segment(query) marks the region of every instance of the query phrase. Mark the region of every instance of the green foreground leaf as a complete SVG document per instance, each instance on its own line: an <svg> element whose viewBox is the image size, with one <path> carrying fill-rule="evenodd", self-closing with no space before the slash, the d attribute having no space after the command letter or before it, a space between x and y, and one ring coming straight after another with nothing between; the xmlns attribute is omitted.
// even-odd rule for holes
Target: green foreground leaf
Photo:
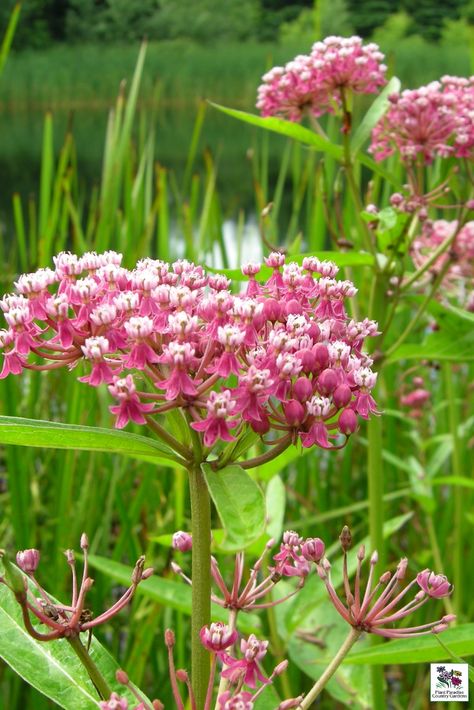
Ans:
<svg viewBox="0 0 474 710"><path fill-rule="evenodd" d="M447 661L446 652L438 642L435 635L429 635L407 639L399 639L352 653L345 659L345 663L352 664L367 665L424 663L440 661ZM474 623L468 623L449 629L442 633L442 641L455 656L465 657L474 654Z"/></svg>
<svg viewBox="0 0 474 710"><path fill-rule="evenodd" d="M202 468L210 494L215 505L226 534L225 538L219 547L225 551L237 551L247 547L263 533L265 524L265 504L263 494L260 488L244 469L237 465L228 466L218 471L214 471L209 464L203 464Z"/></svg>
<svg viewBox="0 0 474 710"><path fill-rule="evenodd" d="M328 140L308 129L296 123L282 119L273 117L263 117L243 111L229 108L211 102L212 106L220 111L241 121L294 139L319 151L324 152L337 160L343 160L343 152L342 147L334 144Z"/></svg>
<svg viewBox="0 0 474 710"><path fill-rule="evenodd" d="M179 460L172 450L157 440L134 434L116 430L69 424L63 424L49 421L28 419L16 417L0 416L0 444L5 444L34 447L91 451L97 451L123 455L153 462L160 462L167 465L171 462L175 463Z"/></svg>
<svg viewBox="0 0 474 710"><path fill-rule="evenodd" d="M26 682L66 710L97 710L98 695L87 673L69 644L65 639L44 643L35 640L25 631L20 608L11 592L5 585L0 585L0 658L14 670ZM111 687L122 695L128 695L128 700L132 700L131 695L115 682L115 675L118 665L108 652L94 637L90 649L90 655Z"/></svg>

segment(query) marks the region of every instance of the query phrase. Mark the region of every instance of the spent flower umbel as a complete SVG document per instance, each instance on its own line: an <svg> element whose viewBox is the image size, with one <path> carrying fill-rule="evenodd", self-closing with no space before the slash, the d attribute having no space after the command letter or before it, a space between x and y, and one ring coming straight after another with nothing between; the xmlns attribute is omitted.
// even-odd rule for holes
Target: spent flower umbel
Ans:
<svg viewBox="0 0 474 710"><path fill-rule="evenodd" d="M331 565L327 558L322 559L318 567L318 574L325 584L332 603L342 618L356 630L391 638L403 638L442 632L455 618L451 613L435 621L413 626L394 626L426 604L430 598L441 598L450 595L453 588L444 575L437 575L426 569L408 584L404 582L409 561L403 557L393 574L389 571L383 573L374 585L375 569L379 557L375 551L371 556L368 580L364 589L362 584L361 573L362 564L366 556L364 546L360 547L357 553L357 565L354 583L352 587L349 578L347 560L348 545L343 543L343 584L345 604L338 595L331 580ZM407 602L407 594L414 591L414 596Z"/></svg>

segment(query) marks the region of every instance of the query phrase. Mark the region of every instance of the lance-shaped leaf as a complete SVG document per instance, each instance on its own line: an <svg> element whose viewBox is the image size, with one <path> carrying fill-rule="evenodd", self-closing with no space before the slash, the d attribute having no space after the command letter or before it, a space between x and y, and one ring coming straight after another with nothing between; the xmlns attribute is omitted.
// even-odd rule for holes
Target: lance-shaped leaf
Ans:
<svg viewBox="0 0 474 710"><path fill-rule="evenodd" d="M265 524L265 504L263 494L260 488L244 469L237 465L231 465L215 472L209 464L203 464L202 468L210 494L215 505L225 532L225 538L220 545L221 549L229 551L244 549L254 541L262 534Z"/></svg>
<svg viewBox="0 0 474 710"><path fill-rule="evenodd" d="M63 424L49 421L0 416L0 444L9 444L22 446L104 452L124 455L166 465L180 461L179 457L168 447L157 440L134 434L116 430L69 424Z"/></svg>

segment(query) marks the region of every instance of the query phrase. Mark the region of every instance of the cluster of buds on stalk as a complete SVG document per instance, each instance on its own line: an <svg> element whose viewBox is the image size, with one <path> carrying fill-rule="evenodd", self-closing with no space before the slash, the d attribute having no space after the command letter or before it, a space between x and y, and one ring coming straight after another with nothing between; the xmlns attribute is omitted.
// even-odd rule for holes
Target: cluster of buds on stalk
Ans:
<svg viewBox="0 0 474 710"><path fill-rule="evenodd" d="M37 641L49 641L62 638L74 638L85 632L90 632L97 626L107 622L127 606L134 594L139 583L153 575L153 568L145 568L144 557L139 557L132 574L131 585L117 601L106 611L94 618L91 611L86 607L86 597L93 584L93 579L89 576L88 557L88 537L83 533L80 544L83 555L83 574L79 585L76 571L74 550L67 550L65 554L72 576L72 593L70 605L64 605L53 599L37 580L35 574L40 558L40 553L36 548L17 552L16 560L18 567L23 571L24 575L4 556L5 577L0 577L0 581L11 589L21 609L26 630ZM33 624L32 619L36 619L39 624Z"/></svg>
<svg viewBox="0 0 474 710"><path fill-rule="evenodd" d="M347 552L351 545L351 533L345 525L340 537L343 554L343 586L345 602L338 596L331 579L331 564L327 558L323 558L317 567L318 574L325 584L332 604L343 619L360 633L365 632L389 638L403 638L443 632L456 617L450 613L440 619L424 624L412 626L394 626L426 604L431 599L438 599L449 596L454 589L444 575L435 573L428 569L422 570L409 584L404 584L408 563L406 558L401 559L395 572L385 571L374 585L375 567L378 561L378 555L376 551L370 557L370 570L365 588L363 588L361 577L361 568L366 555L364 545L360 546L357 555L357 565L353 587L351 587L348 570ZM409 592L416 592L410 601L405 601Z"/></svg>
<svg viewBox="0 0 474 710"><path fill-rule="evenodd" d="M408 166L418 161L431 164L436 157L445 158L454 157L472 159L474 146L474 77L469 79L449 76L445 76L440 80L413 90L405 90L400 93L394 93L389 98L391 106L373 130L372 141L369 151L373 153L376 160L381 160L397 152Z"/></svg>
<svg viewBox="0 0 474 710"><path fill-rule="evenodd" d="M363 44L361 38L356 36L346 38L332 36L314 44L310 55L299 55L282 67L274 67L262 77L263 84L258 89L257 107L264 116L277 116L298 122L307 114L313 117L318 117L326 113L333 113L346 101L348 93L363 94L373 93L386 83L385 77L386 67L383 63L384 56L375 43Z"/></svg>
<svg viewBox="0 0 474 710"><path fill-rule="evenodd" d="M115 416L115 426L122 429L129 421L150 426L186 463L193 455L187 444L177 440L159 424L158 416L174 409L185 410L187 420L200 438L206 454L216 445L234 441L249 428L263 437L265 442L279 452L299 439L305 447L339 448L357 428L359 416L366 419L377 410L371 392L376 382L370 357L363 352L364 338L378 335L376 322L365 319L360 322L348 318L344 302L358 292L350 281L335 279L338 269L334 263L307 256L300 265L286 262L283 254L275 252L265 259L265 266L250 263L241 268L248 284L237 296L231 290L231 281L222 275L208 274L200 267L181 259L172 264L146 258L129 271L121 265L122 255L110 251L100 254L89 252L80 257L64 252L54 258L55 267L20 276L15 285L17 293L4 296L0 303L8 328L0 331L0 348L4 355L0 378L30 370L72 369L81 363L87 372L78 379L94 387L105 385L116 402L109 409Z"/></svg>
<svg viewBox="0 0 474 710"><path fill-rule="evenodd" d="M427 411L427 406L431 399L431 394L430 390L426 389L424 378L419 375L411 377L407 382L406 377L400 392L399 401L401 406L407 408L409 417L413 419L421 419Z"/></svg>
<svg viewBox="0 0 474 710"><path fill-rule="evenodd" d="M320 538L302 538L294 531L285 531L279 552L273 556L275 564L268 567L266 574L262 574L263 561L275 543L274 539L269 540L262 554L252 566L247 580L243 581L245 566L245 552L236 553L232 585L227 585L220 570L218 561L212 556L211 561L211 575L219 593L212 593L211 598L214 603L235 613L268 608L281 604L296 594L304 585L307 577L311 570L311 563L318 563L324 555L325 545ZM272 599L271 592L283 577L294 577L298 579L296 587L282 598ZM172 562L172 570L181 576L186 583L192 585L192 581L177 563ZM179 532L180 550L190 550L190 535L183 539L184 533Z"/></svg>
<svg viewBox="0 0 474 710"><path fill-rule="evenodd" d="M421 232L413 241L411 247L411 256L417 269L421 269L426 266L426 273L429 279L434 280L438 275L442 274L442 283L436 295L443 300L454 298L458 304L470 311L474 311L474 220L461 225L455 220L451 221L443 220L427 220L423 225Z"/></svg>

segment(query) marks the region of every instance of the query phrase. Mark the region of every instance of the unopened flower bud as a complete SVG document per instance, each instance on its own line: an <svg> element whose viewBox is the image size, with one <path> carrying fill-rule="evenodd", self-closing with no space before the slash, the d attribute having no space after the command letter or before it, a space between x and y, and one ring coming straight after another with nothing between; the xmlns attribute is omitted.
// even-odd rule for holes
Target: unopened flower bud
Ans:
<svg viewBox="0 0 474 710"><path fill-rule="evenodd" d="M188 533L182 531L178 531L173 534L172 543L172 547L182 552L186 552L192 549L192 536Z"/></svg>
<svg viewBox="0 0 474 710"><path fill-rule="evenodd" d="M165 632L165 643L168 648L174 647L175 643L175 636L174 632L170 629L166 629Z"/></svg>
<svg viewBox="0 0 474 710"><path fill-rule="evenodd" d="M317 538L307 538L303 544L301 550L303 556L306 560L311 561L318 563L324 555L325 551L325 547L324 543L321 539Z"/></svg>
<svg viewBox="0 0 474 710"><path fill-rule="evenodd" d="M80 545L81 549L85 550L89 548L89 542L88 537L86 533L82 533L80 540Z"/></svg>
<svg viewBox="0 0 474 710"><path fill-rule="evenodd" d="M129 678L127 674L124 670L120 669L118 669L115 676L118 683L125 685L125 686L129 684Z"/></svg>
<svg viewBox="0 0 474 710"><path fill-rule="evenodd" d="M305 696L301 695L296 698L289 699L284 701L278 706L277 710L290 710L293 708L298 708L301 704L302 701L304 697Z"/></svg>
<svg viewBox="0 0 474 710"><path fill-rule="evenodd" d="M313 391L313 386L310 380L306 377L299 377L296 381L293 387L293 394L295 398L301 402L305 402L307 400L312 397ZM308 351L311 355L313 358L311 351Z"/></svg>
<svg viewBox="0 0 474 710"><path fill-rule="evenodd" d="M288 660L283 660L283 661L279 663L276 667L273 672L273 675L278 676L284 673L287 669L289 664Z"/></svg>
<svg viewBox="0 0 474 710"><path fill-rule="evenodd" d="M338 420L338 426L340 431L347 436L351 435L356 431L358 426L357 417L354 411L349 408L345 408L341 413Z"/></svg>
<svg viewBox="0 0 474 710"><path fill-rule="evenodd" d="M178 669L176 672L176 677L179 682L181 682L186 683L189 679L188 672L184 669Z"/></svg>
<svg viewBox="0 0 474 710"><path fill-rule="evenodd" d="M39 563L40 557L40 552L36 549L28 549L26 550L17 552L16 556L16 560L17 564L20 569L27 574L33 574L37 568Z"/></svg>
<svg viewBox="0 0 474 710"><path fill-rule="evenodd" d="M298 401L293 399L283 403L283 408L287 422L291 426L298 426L304 419L306 415L305 407Z"/></svg>
<svg viewBox="0 0 474 710"><path fill-rule="evenodd" d="M135 586L141 581L144 568L145 557L141 556L137 561L134 568L132 575L132 582Z"/></svg>
<svg viewBox="0 0 474 710"><path fill-rule="evenodd" d="M358 550L357 555L358 560L362 562L364 560L365 556L365 546L361 544Z"/></svg>
<svg viewBox="0 0 474 710"><path fill-rule="evenodd" d="M152 701L152 704L153 710L164 710L165 707L163 703L160 701L156 699Z"/></svg>
<svg viewBox="0 0 474 710"><path fill-rule="evenodd" d="M352 536L350 530L348 526L344 526L341 533L339 537L340 543L343 550L345 553L351 546L352 540Z"/></svg>

